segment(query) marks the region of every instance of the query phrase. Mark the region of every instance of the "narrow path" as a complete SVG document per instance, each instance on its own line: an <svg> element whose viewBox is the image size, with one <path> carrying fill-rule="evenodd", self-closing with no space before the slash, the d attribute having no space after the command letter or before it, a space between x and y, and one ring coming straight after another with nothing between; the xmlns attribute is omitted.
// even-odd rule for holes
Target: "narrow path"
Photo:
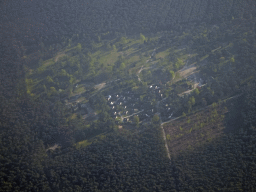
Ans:
<svg viewBox="0 0 256 192"><path fill-rule="evenodd" d="M137 73L138 80L141 82L141 80L139 76L140 73L144 70L148 69L155 68L155 67L150 66L152 67L147 67L143 68L143 65L141 68Z"/></svg>
<svg viewBox="0 0 256 192"><path fill-rule="evenodd" d="M141 80L139 76L139 75L143 69L143 65L139 71L138 70L137 76L139 81L141 82Z"/></svg>
<svg viewBox="0 0 256 192"><path fill-rule="evenodd" d="M171 159L168 146L167 144L165 132L163 126L162 122L160 119L161 128L162 130L165 143L165 146L167 151L167 155L170 160L171 160ZM160 118L161 120L161 117Z"/></svg>
<svg viewBox="0 0 256 192"><path fill-rule="evenodd" d="M137 112L123 118L127 118L140 113L144 111L144 109L142 110Z"/></svg>
<svg viewBox="0 0 256 192"><path fill-rule="evenodd" d="M165 143L165 147L167 151L167 155L170 160L171 160L171 159L168 146L167 144L166 137L162 122L161 117L161 113L159 113L160 122L160 126L162 130L163 134L163 138ZM159 101L156 103L156 108L158 113L159 112L158 109L159 105L161 101Z"/></svg>

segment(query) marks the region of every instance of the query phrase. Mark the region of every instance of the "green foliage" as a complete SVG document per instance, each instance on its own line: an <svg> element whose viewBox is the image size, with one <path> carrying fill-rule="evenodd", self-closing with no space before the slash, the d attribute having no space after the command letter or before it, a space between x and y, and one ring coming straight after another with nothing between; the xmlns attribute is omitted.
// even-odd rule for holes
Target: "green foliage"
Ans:
<svg viewBox="0 0 256 192"><path fill-rule="evenodd" d="M146 39L145 37L141 32L140 34L140 39L143 43Z"/></svg>
<svg viewBox="0 0 256 192"><path fill-rule="evenodd" d="M160 119L158 115L156 114L155 114L152 119L152 122L155 124L159 123Z"/></svg>
<svg viewBox="0 0 256 192"><path fill-rule="evenodd" d="M231 56L230 62L233 63L235 62L234 55L232 58Z"/></svg>
<svg viewBox="0 0 256 192"><path fill-rule="evenodd" d="M64 76L62 77L68 76L67 72L65 71L67 70L61 69L59 76Z"/></svg>
<svg viewBox="0 0 256 192"><path fill-rule="evenodd" d="M128 41L126 37L121 37L120 41L123 45L127 43Z"/></svg>
<svg viewBox="0 0 256 192"><path fill-rule="evenodd" d="M197 87L194 91L195 94L198 95L199 95L200 92L198 88Z"/></svg>
<svg viewBox="0 0 256 192"><path fill-rule="evenodd" d="M77 45L77 51L80 52L81 52L82 48L82 46L79 42Z"/></svg>
<svg viewBox="0 0 256 192"><path fill-rule="evenodd" d="M195 106L195 100L194 96L193 96L189 98L189 105L193 106L194 104Z"/></svg>
<svg viewBox="0 0 256 192"><path fill-rule="evenodd" d="M55 88L56 87L50 87L50 93L49 91L48 95L56 94L57 92Z"/></svg>
<svg viewBox="0 0 256 192"><path fill-rule="evenodd" d="M124 70L125 68L125 63L123 61L120 65L120 70Z"/></svg>
<svg viewBox="0 0 256 192"><path fill-rule="evenodd" d="M215 101L212 105L213 108L216 108L218 105Z"/></svg>
<svg viewBox="0 0 256 192"><path fill-rule="evenodd" d="M175 72L171 70L170 69L169 74L171 79L173 79L175 76Z"/></svg>
<svg viewBox="0 0 256 192"><path fill-rule="evenodd" d="M48 83L53 83L53 81L51 77L49 76L48 75L46 79Z"/></svg>
<svg viewBox="0 0 256 192"><path fill-rule="evenodd" d="M71 74L70 76L69 83L72 84L74 83L76 79L75 80L75 76L74 78Z"/></svg>
<svg viewBox="0 0 256 192"><path fill-rule="evenodd" d="M44 84L43 86L44 92L47 92L47 88Z"/></svg>
<svg viewBox="0 0 256 192"><path fill-rule="evenodd" d="M92 143L87 140L83 140L85 141L81 141L79 142L75 145L76 149L83 148L90 145Z"/></svg>
<svg viewBox="0 0 256 192"><path fill-rule="evenodd" d="M184 65L184 63L182 59L178 58L177 61L174 66L175 66L176 71L177 70Z"/></svg>
<svg viewBox="0 0 256 192"><path fill-rule="evenodd" d="M136 114L133 118L133 121L136 125L137 127L139 124L139 118Z"/></svg>

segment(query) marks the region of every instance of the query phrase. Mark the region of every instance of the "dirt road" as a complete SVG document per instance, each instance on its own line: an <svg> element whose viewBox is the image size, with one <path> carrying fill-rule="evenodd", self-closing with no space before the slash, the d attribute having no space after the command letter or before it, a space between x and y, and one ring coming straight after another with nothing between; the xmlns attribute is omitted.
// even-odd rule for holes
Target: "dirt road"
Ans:
<svg viewBox="0 0 256 192"><path fill-rule="evenodd" d="M166 138L165 132L163 128L163 124L161 118L161 113L159 113L160 123L161 128L163 133L163 138L165 143L165 147L167 151L167 155L170 160L171 160L171 159L168 147L167 143ZM158 108L161 101L158 101L156 104L156 108L158 112L159 112Z"/></svg>
<svg viewBox="0 0 256 192"><path fill-rule="evenodd" d="M163 126L162 121L160 122L161 124L161 128L163 133L163 137L165 142L165 146L167 151L167 155L170 160L171 160L169 149L167 144L165 132Z"/></svg>

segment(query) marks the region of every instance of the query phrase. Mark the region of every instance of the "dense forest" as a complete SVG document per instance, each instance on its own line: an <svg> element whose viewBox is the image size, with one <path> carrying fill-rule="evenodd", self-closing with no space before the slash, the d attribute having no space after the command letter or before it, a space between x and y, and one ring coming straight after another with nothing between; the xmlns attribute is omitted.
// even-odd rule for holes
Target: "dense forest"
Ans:
<svg viewBox="0 0 256 192"><path fill-rule="evenodd" d="M56 1L46 1L42 2L37 0L29 1L25 0L20 2L10 1L2 1L1 10L1 32L8 36L12 35L13 38L21 40L24 45L31 45L34 50L41 40L48 43L57 42L62 38L67 38L77 33L81 38L84 34L92 39L96 41L98 33L110 31L113 36L116 32L129 33L152 32L169 29L177 29L181 31L194 25L203 22L210 24L217 24L225 22L233 17L237 18L252 19L255 15L255 6L254 1L247 0L233 1L234 0L220 2L215 0L195 0L187 2L181 2L177 0L149 1L107 1L99 0L95 1L89 0L64 1L60 2Z"/></svg>
<svg viewBox="0 0 256 192"><path fill-rule="evenodd" d="M112 0L40 1L36 0L22 1L5 0L0 2L0 67L0 191L175 191L256 191L256 153L255 149L256 139L256 95L255 62L256 46L255 35L256 13L255 2L251 0L227 0L223 1L211 0L192 0L188 1L170 0L146 0L136 1ZM148 123L141 122L144 116L134 116L132 122L120 124L105 96L125 92L138 96L135 106L148 106L157 112ZM193 86L185 72L188 64L195 68L194 78L203 79L203 86ZM87 104L87 111L94 111L98 118L84 119L78 110L82 111L81 104ZM80 95L81 105L68 107L69 101ZM162 92L152 92L148 86L156 83ZM161 124L163 120L167 120L164 129L167 138L163 138ZM94 87L103 82L108 83L106 87L98 90ZM165 142L167 142L171 158L166 151ZM168 120L173 115L179 119Z"/></svg>

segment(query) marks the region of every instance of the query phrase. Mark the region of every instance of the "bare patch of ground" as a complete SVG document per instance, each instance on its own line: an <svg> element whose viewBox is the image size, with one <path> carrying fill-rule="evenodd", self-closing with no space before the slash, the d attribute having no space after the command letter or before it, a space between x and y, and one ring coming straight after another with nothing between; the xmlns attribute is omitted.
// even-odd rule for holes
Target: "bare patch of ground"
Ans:
<svg viewBox="0 0 256 192"><path fill-rule="evenodd" d="M196 89L196 88L199 84L200 83L196 83L193 85L193 89L189 90L186 91L178 95L181 96L187 94L189 94Z"/></svg>
<svg viewBox="0 0 256 192"><path fill-rule="evenodd" d="M54 150L53 151L61 146L57 145L59 144L55 144L54 146L48 148L46 151L50 150Z"/></svg>
<svg viewBox="0 0 256 192"><path fill-rule="evenodd" d="M181 77L184 78L185 78L191 75L196 72L197 68L195 64L195 63L188 66L186 66L182 69L178 71Z"/></svg>
<svg viewBox="0 0 256 192"><path fill-rule="evenodd" d="M95 85L95 89L100 90L106 86L106 83L105 82L100 84Z"/></svg>
<svg viewBox="0 0 256 192"><path fill-rule="evenodd" d="M196 147L211 141L213 139L220 137L224 133L225 125L225 114L227 111L224 104L217 106L208 108L204 110L189 116L181 118L164 125L164 129L169 150L171 156L175 156L179 153L183 151L192 150Z"/></svg>

